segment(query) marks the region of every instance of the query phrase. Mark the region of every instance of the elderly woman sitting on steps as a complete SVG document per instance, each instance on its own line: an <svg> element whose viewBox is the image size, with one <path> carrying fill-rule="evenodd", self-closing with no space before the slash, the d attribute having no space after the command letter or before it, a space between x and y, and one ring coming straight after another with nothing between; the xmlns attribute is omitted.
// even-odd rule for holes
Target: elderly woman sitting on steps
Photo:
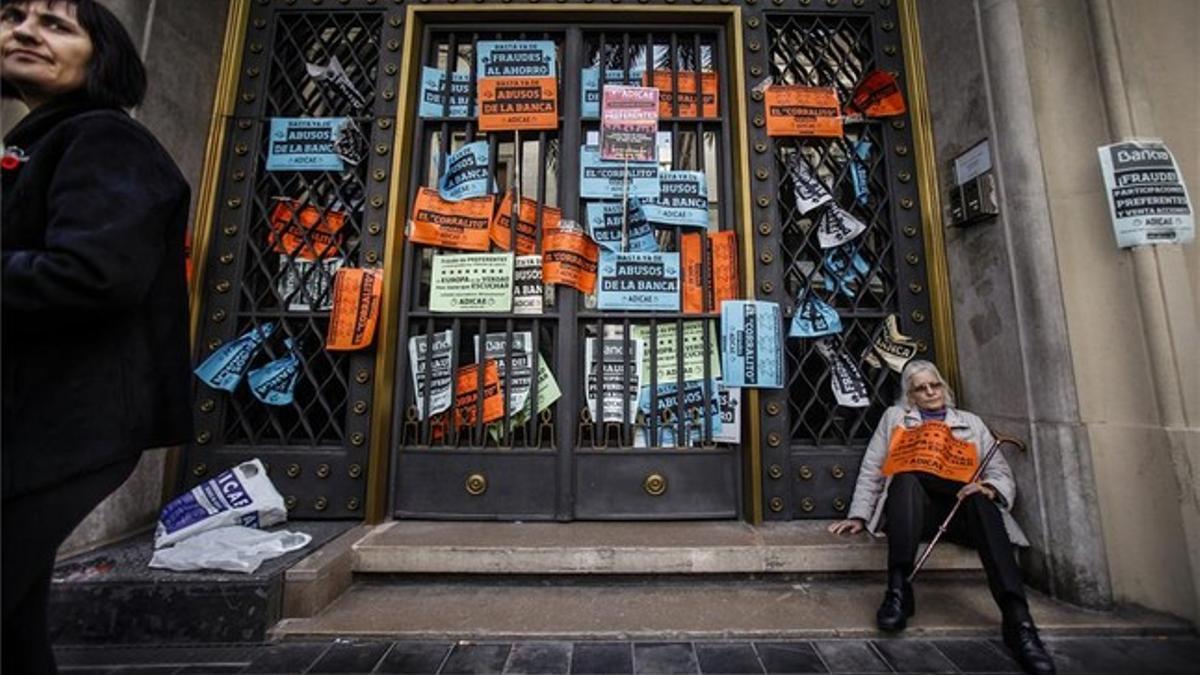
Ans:
<svg viewBox="0 0 1200 675"><path fill-rule="evenodd" d="M934 364L916 359L903 369L901 399L884 412L862 461L848 519L830 524L829 531L837 534L885 531L888 539L888 586L876 616L878 628L891 632L903 630L916 608L909 578L921 539L930 539L960 496L965 500L946 532L947 539L977 548L991 592L1003 615L1003 639L1027 673L1055 673L1054 663L1040 641L1027 602L1013 546L1029 544L1009 512L1016 493L1009 465L998 451L977 482L967 482L995 438L977 415L955 408L953 395ZM936 474L915 467L928 468L921 458L930 455L962 460L957 466L953 461L941 462Z"/></svg>

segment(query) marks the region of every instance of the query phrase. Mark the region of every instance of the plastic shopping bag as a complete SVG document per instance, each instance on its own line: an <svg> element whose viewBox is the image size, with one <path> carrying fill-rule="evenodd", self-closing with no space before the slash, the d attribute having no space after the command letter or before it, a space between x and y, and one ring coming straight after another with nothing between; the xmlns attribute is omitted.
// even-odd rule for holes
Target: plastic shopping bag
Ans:
<svg viewBox="0 0 1200 675"><path fill-rule="evenodd" d="M264 528L286 521L287 511L283 498L270 481L260 460L256 459L241 464L199 485L168 503L161 511L155 535L155 548L160 548L216 528L237 525L254 528Z"/></svg>
<svg viewBox="0 0 1200 675"><path fill-rule="evenodd" d="M285 531L270 532L239 526L226 526L199 533L168 547L156 550L150 562L150 567L182 571L213 569L252 574L264 561L303 547L313 539L309 534Z"/></svg>

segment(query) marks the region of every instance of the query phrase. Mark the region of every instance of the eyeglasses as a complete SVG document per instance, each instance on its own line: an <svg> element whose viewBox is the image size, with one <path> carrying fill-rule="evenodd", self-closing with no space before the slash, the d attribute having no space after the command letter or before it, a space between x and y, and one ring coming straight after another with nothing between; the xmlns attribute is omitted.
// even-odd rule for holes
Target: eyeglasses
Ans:
<svg viewBox="0 0 1200 675"><path fill-rule="evenodd" d="M941 391L944 386L942 382L930 382L911 386L912 391L928 394L932 394Z"/></svg>

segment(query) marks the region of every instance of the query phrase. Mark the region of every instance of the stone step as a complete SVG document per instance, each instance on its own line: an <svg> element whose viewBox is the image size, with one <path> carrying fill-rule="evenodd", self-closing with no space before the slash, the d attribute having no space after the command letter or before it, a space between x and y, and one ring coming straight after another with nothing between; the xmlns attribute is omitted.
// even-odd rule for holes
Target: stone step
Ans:
<svg viewBox="0 0 1200 675"><path fill-rule="evenodd" d="M310 618L283 619L272 631L272 638L295 639L338 637L456 640L629 640L770 639L856 637L879 637L873 615L882 594L883 575L808 575L792 580L677 577L669 582L638 580L632 577L510 577L504 580L463 578L454 581L440 580L361 578L327 608ZM939 573L917 581L916 613L904 635L932 637L999 636L999 613L979 573ZM1031 591L1031 610L1047 635L1155 635L1188 634L1192 628L1184 621L1140 610L1097 612L1076 608Z"/></svg>
<svg viewBox="0 0 1200 675"><path fill-rule="evenodd" d="M355 573L520 574L735 574L849 572L882 571L886 566L886 544L870 535L839 536L828 534L825 521L800 521L755 526L739 521L519 523L416 521L392 521L374 528L351 547ZM980 563L974 551L948 543L940 544L927 565L930 570L980 570Z"/></svg>

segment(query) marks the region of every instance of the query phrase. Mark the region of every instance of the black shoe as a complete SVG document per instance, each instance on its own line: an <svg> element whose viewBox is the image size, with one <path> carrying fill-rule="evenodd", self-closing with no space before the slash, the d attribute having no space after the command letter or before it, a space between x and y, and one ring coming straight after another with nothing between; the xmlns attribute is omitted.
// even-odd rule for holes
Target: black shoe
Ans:
<svg viewBox="0 0 1200 675"><path fill-rule="evenodd" d="M1032 621L1025 620L1011 624L1005 624L1003 630L1003 638L1006 645L1011 651L1025 672L1037 675L1054 675L1056 670L1053 660L1046 650Z"/></svg>
<svg viewBox="0 0 1200 675"><path fill-rule="evenodd" d="M877 612L877 625L882 631L893 632L902 631L906 626L906 620L915 613L915 602L911 585L906 583L899 587L890 586L885 592L884 598Z"/></svg>

